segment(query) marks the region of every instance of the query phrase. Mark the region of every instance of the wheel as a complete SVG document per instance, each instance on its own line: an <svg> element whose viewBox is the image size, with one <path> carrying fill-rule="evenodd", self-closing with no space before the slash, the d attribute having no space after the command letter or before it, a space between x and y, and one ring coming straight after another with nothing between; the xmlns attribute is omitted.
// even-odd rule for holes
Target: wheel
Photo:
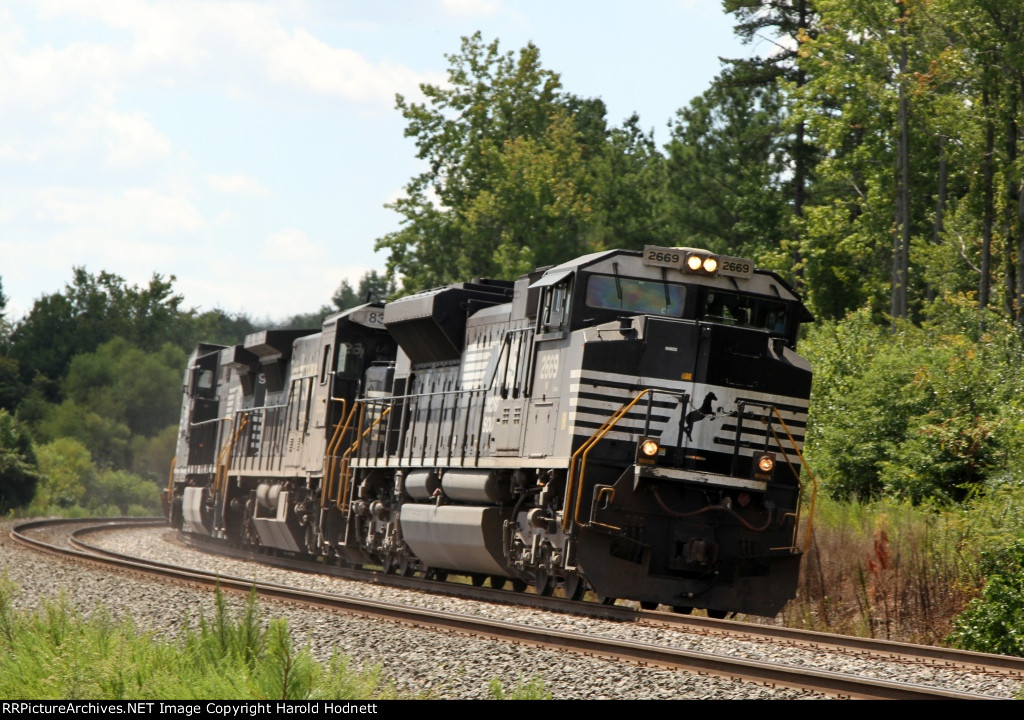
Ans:
<svg viewBox="0 0 1024 720"><path fill-rule="evenodd" d="M507 582L507 578L500 576L490 576L490 584L491 588L499 590L504 588Z"/></svg>
<svg viewBox="0 0 1024 720"><path fill-rule="evenodd" d="M528 586L526 581L516 578L512 580L512 587L513 591L518 592L524 592Z"/></svg>
<svg viewBox="0 0 1024 720"><path fill-rule="evenodd" d="M486 576L481 574L473 574L470 576L471 584L475 587L482 587L486 579Z"/></svg>
<svg viewBox="0 0 1024 720"><path fill-rule="evenodd" d="M707 612L708 617L714 619L724 619L728 615L727 611L716 610L708 609Z"/></svg>
<svg viewBox="0 0 1024 720"><path fill-rule="evenodd" d="M672 610L674 613L687 615L692 614L693 608L688 606L672 606Z"/></svg>
<svg viewBox="0 0 1024 720"><path fill-rule="evenodd" d="M565 578L565 592L566 598L575 601L582 600L586 590L586 582L582 579L577 571L569 571Z"/></svg>
<svg viewBox="0 0 1024 720"><path fill-rule="evenodd" d="M616 604L617 598L613 597L603 596L599 596L598 600L600 604L605 605L611 606Z"/></svg>
<svg viewBox="0 0 1024 720"><path fill-rule="evenodd" d="M408 554L403 554L398 562L398 574L403 577L409 577L413 575L414 570L412 561Z"/></svg>
<svg viewBox="0 0 1024 720"><path fill-rule="evenodd" d="M443 582L447 579L447 572L443 570L431 568L427 568L424 573L424 577L429 580L435 580Z"/></svg>
<svg viewBox="0 0 1024 720"><path fill-rule="evenodd" d="M542 596L551 596L553 592L555 583L554 579L550 574L546 567L541 566L536 572L535 583L536 594Z"/></svg>
<svg viewBox="0 0 1024 720"><path fill-rule="evenodd" d="M641 601L640 604L641 609L651 611L657 609L659 603L652 601Z"/></svg>

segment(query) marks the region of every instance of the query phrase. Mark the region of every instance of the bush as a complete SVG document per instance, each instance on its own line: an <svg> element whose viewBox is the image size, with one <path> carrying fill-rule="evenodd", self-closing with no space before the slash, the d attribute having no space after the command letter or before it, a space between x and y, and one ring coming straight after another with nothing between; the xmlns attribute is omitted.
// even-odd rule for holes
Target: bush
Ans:
<svg viewBox="0 0 1024 720"><path fill-rule="evenodd" d="M974 489L1018 462L1024 442L1024 386L1021 369L1022 348L1019 334L1010 322L963 306L962 300L948 298L936 305L935 318L922 329L903 322L894 329L879 327L865 309L835 323L823 323L813 328L802 348L816 371L807 436L807 455L830 496L865 500L885 496L918 502L933 499L943 502L963 500Z"/></svg>
<svg viewBox="0 0 1024 720"><path fill-rule="evenodd" d="M946 640L952 644L967 650L1024 657L1024 541L1019 541L1001 550L982 554L982 568L987 574L981 596L971 601L963 613L954 619L954 630Z"/></svg>
<svg viewBox="0 0 1024 720"><path fill-rule="evenodd" d="M37 463L28 431L19 421L5 410L0 409L0 513L27 505L33 497L39 478Z"/></svg>

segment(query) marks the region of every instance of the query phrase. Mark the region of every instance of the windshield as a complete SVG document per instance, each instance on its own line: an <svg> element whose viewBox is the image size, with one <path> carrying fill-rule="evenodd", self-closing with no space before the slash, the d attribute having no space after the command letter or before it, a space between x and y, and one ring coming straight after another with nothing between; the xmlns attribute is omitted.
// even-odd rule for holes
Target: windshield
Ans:
<svg viewBox="0 0 1024 720"><path fill-rule="evenodd" d="M682 317L684 297L684 286L657 280L605 275L591 275L587 280L586 303L588 307L618 310L638 313Z"/></svg>
<svg viewBox="0 0 1024 720"><path fill-rule="evenodd" d="M762 329L777 334L786 334L786 303L759 297L715 290L707 290L701 309L700 318L713 322Z"/></svg>

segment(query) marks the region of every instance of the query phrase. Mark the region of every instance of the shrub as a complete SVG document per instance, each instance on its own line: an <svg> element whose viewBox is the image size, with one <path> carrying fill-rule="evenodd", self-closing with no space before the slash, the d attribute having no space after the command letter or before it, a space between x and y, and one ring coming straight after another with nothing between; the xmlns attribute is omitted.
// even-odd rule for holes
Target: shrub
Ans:
<svg viewBox="0 0 1024 720"><path fill-rule="evenodd" d="M963 613L954 619L954 630L947 639L952 644L968 650L1024 657L1024 541L1018 541L998 551L984 553L982 557L982 569L987 574L981 596L971 601Z"/></svg>

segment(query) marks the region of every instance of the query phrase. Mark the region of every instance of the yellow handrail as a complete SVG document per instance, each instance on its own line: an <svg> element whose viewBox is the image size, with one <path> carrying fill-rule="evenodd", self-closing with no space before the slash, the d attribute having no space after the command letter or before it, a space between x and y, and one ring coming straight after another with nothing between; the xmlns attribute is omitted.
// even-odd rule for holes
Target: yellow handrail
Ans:
<svg viewBox="0 0 1024 720"><path fill-rule="evenodd" d="M813 524L814 511L816 506L817 482L811 470L777 407L773 405L772 409L784 430L802 466L811 480L812 488L810 508L810 518L807 525L804 550L805 554L809 549ZM796 521L794 529L794 539L799 527L800 512L801 504L798 497ZM776 435L776 441L781 449L788 465L792 468L788 455ZM801 495L803 492L803 483L801 483Z"/></svg>
<svg viewBox="0 0 1024 720"><path fill-rule="evenodd" d="M230 466L231 455L234 447L242 431L249 421L248 413L244 413L236 431L230 442L223 447L217 461L217 465L213 489L213 495L216 496L220 491L222 483L226 481ZM234 421L229 418L225 418L230 424Z"/></svg>
<svg viewBox="0 0 1024 720"><path fill-rule="evenodd" d="M339 459L337 455L333 454L344 441L344 438L347 434L356 410L361 405L357 400L353 405L345 419L340 431L336 431L338 440L332 449L328 467L329 481L328 493L324 502L330 502L333 489L336 465Z"/></svg>
<svg viewBox="0 0 1024 720"><path fill-rule="evenodd" d="M348 485L350 470L350 455L357 450L362 440L391 412L391 405L383 410L380 416L359 435L355 441L342 456L341 480L339 488L339 495L337 501L337 507L344 512L346 509L343 499L347 497L348 491ZM358 403L364 407L361 412L359 426L361 426L365 418L365 403Z"/></svg>
<svg viewBox="0 0 1024 720"><path fill-rule="evenodd" d="M341 439L345 426L345 411L347 406L347 402L344 398L337 400L341 402L341 411L340 416L342 420L336 424L334 432L331 437L325 450L323 465L324 474L322 482L320 505L321 509L325 504L328 497L329 497L328 486L332 479L330 472L333 465L333 453L341 443Z"/></svg>
<svg viewBox="0 0 1024 720"><path fill-rule="evenodd" d="M578 483L576 502L571 517L579 524L579 505L582 499L583 479L587 457L591 448L605 436L610 430L643 396L652 390L648 388L643 390L630 402L624 405L614 414L586 441L577 450L571 458L566 487L565 499L563 503L563 531L567 532L569 528L570 518L569 508L573 490L576 462L579 456L583 455Z"/></svg>
<svg viewBox="0 0 1024 720"><path fill-rule="evenodd" d="M173 486L174 472L176 465L176 456L173 456L170 464L169 475L168 480L167 491L169 497L173 495Z"/></svg>

